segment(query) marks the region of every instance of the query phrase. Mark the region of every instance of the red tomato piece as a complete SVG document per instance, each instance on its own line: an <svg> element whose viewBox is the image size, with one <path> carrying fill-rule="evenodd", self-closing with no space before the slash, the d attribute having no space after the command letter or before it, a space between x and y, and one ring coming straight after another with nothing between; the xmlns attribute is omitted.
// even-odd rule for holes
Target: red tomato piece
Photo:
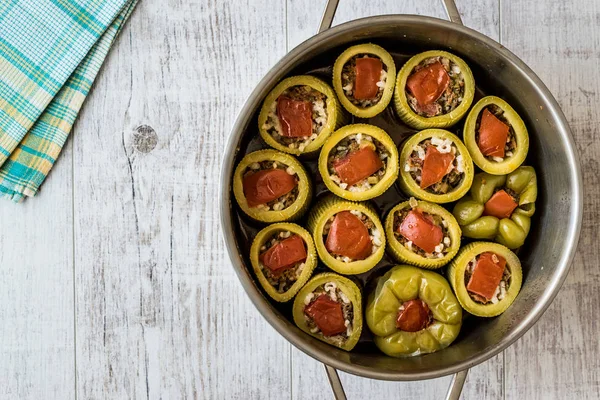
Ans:
<svg viewBox="0 0 600 400"><path fill-rule="evenodd" d="M380 79L382 67L382 62L379 58L363 57L356 59L356 75L354 93L354 98L360 100L376 98L379 88L377 85Z"/></svg>
<svg viewBox="0 0 600 400"><path fill-rule="evenodd" d="M409 76L406 84L407 88L416 99L419 106L423 107L436 101L448 87L450 80L450 78L444 66L439 62L430 64Z"/></svg>
<svg viewBox="0 0 600 400"><path fill-rule="evenodd" d="M322 294L317 299L304 309L305 314L311 317L324 336L333 336L345 332L347 328L346 327L341 304L332 300L328 295Z"/></svg>
<svg viewBox="0 0 600 400"><path fill-rule="evenodd" d="M506 265L506 261L503 257L491 252L486 252L479 255L472 274L467 285L467 290L472 293L481 296L490 302L497 288L501 281Z"/></svg>
<svg viewBox="0 0 600 400"><path fill-rule="evenodd" d="M373 174L383 167L383 163L374 149L368 145L358 150L350 153L343 158L335 162L334 168L341 180L349 185L353 185L372 175Z"/></svg>
<svg viewBox="0 0 600 400"><path fill-rule="evenodd" d="M418 247L428 253L433 253L435 249L441 242L443 238L443 233L441 228L435 225L430 221L418 210L411 210L404 219L398 229L398 232L407 239L413 242Z"/></svg>
<svg viewBox="0 0 600 400"><path fill-rule="evenodd" d="M270 202L292 191L297 185L295 178L282 169L269 169L259 171L248 175L243 178L243 191L249 207L253 207Z"/></svg>
<svg viewBox="0 0 600 400"><path fill-rule="evenodd" d="M311 136L313 132L312 121L312 103L309 101L303 101L295 100L285 96L280 96L277 101L277 114L281 124L283 137L306 137Z"/></svg>
<svg viewBox="0 0 600 400"><path fill-rule="evenodd" d="M484 156L500 157L504 157L505 153L505 147L510 127L500 120L485 107L481 118L479 130L478 146Z"/></svg>
<svg viewBox="0 0 600 400"><path fill-rule="evenodd" d="M416 332L426 328L429 324L430 318L430 310L426 303L419 299L410 300L401 304L404 308L399 311L396 323L396 326L399 330L407 332Z"/></svg>
<svg viewBox="0 0 600 400"><path fill-rule="evenodd" d="M425 158L423 163L420 187L424 189L442 180L447 173L450 166L454 160L455 156L451 153L440 153L435 146L428 146L426 151Z"/></svg>
<svg viewBox="0 0 600 400"><path fill-rule="evenodd" d="M371 255L372 247L372 243L369 236L369 231L361 220L349 211L343 211L336 214L326 240L326 249L331 253L335 255L344 256L356 260L362 260Z"/></svg>
<svg viewBox="0 0 600 400"><path fill-rule="evenodd" d="M512 214L515 209L519 206L512 197L505 190L500 190L495 193L484 205L484 215L489 216L493 216L500 219L505 218L509 218Z"/></svg>
<svg viewBox="0 0 600 400"><path fill-rule="evenodd" d="M260 262L272 272L276 276L282 275L281 273L297 264L306 260L307 254L305 244L302 238L298 235L293 235L288 238L276 244L260 255L259 258Z"/></svg>

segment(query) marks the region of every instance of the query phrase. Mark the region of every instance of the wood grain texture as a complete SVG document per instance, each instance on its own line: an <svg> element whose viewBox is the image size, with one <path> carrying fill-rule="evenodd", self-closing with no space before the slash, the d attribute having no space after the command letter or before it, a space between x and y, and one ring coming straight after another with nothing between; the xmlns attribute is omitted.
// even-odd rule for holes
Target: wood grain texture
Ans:
<svg viewBox="0 0 600 400"><path fill-rule="evenodd" d="M600 183L598 127L600 116L597 104L600 100L600 82L598 78L598 62L600 51L600 36L591 33L591 27L597 26L600 19L600 3L589 1L558 2L552 7L527 1L502 1L502 42L526 62L540 77L556 97L571 126L580 156L584 183L584 218L578 251L570 273L561 291L549 309L532 330L505 352L506 362L506 383L507 399L541 398L546 399L598 399L600 395L600 342L597 337L600 326L596 317L600 308L599 273L600 257L597 248L599 232L600 207L599 192Z"/></svg>
<svg viewBox="0 0 600 400"><path fill-rule="evenodd" d="M26 201L23 205L4 200L0 203L0 399L38 399L45 398L74 399L75 378L74 325L72 199L72 152L69 144L65 149L35 201Z"/></svg>

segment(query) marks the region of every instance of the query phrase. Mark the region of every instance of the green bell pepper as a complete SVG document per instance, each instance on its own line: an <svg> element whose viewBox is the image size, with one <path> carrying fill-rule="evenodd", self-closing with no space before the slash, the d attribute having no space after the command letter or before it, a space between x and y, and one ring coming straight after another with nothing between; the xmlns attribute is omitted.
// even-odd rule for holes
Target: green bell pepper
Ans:
<svg viewBox="0 0 600 400"><path fill-rule="evenodd" d="M529 166L522 166L507 175L493 175L483 172L475 175L470 191L470 195L466 196L455 205L453 213L459 224L465 237L493 240L511 249L522 246L530 230L531 218L535 211L535 203L537 196L537 182L535 170ZM497 190L507 188L518 196L518 206L509 217L500 219L494 216L484 215L485 204L494 194Z"/></svg>
<svg viewBox="0 0 600 400"><path fill-rule="evenodd" d="M384 275L378 279L375 290L369 294L365 316L368 327L374 335L374 341L378 348L387 355L395 357L404 357L435 352L448 346L455 340L459 333L462 321L462 309L445 278L437 273L406 265L400 265L394 267ZM400 331L396 326L399 310L403 303L415 299L419 299L426 303L432 315L432 322L424 329L414 332Z"/></svg>

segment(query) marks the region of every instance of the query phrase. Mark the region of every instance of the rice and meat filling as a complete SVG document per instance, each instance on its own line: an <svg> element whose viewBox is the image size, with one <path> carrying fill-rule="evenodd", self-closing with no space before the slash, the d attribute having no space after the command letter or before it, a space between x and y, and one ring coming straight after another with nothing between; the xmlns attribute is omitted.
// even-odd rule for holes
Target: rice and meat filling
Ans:
<svg viewBox="0 0 600 400"><path fill-rule="evenodd" d="M353 305L349 298L338 286L336 282L331 281L319 286L312 292L307 295L304 300L305 308L304 317L308 327L313 334L320 333L327 338L327 340L334 343L339 346L344 344L353 333L353 322L354 314ZM332 325L328 326L324 326L325 321L321 321L312 309L316 302L327 304L329 310L328 315L334 318L329 318Z"/></svg>
<svg viewBox="0 0 600 400"><path fill-rule="evenodd" d="M341 188L353 192L362 192L367 190L381 181L387 170L387 161L390 154L381 142L368 135L359 133L358 134L349 136L340 141L334 149L330 153L328 159L328 170L331 180ZM368 160L373 165L372 169L379 167L376 171L369 176L355 183L349 184L345 178L338 175L338 169L341 163L346 160L353 162L362 162L359 160L353 161L348 158L357 152L367 148L374 151L378 160ZM362 169L370 167L364 163L356 167Z"/></svg>
<svg viewBox="0 0 600 400"><path fill-rule="evenodd" d="M256 162L249 165L244 173L243 180L251 175L261 171L278 170L282 170L295 179L295 187L290 191L275 199L264 204L259 204L255 206L263 211L280 211L284 210L293 204L298 197L299 193L298 182L299 184L299 178L294 169L278 161L264 160L266 161Z"/></svg>
<svg viewBox="0 0 600 400"><path fill-rule="evenodd" d="M463 100L465 86L465 82L463 74L459 66L451 60L442 56L428 58L424 60L414 68L407 81L406 97L410 106L415 113L423 117L433 117L450 113L460 105ZM415 81L412 91L411 89L413 77ZM432 85L436 86L435 90L431 93ZM421 93L416 93L418 87ZM426 83L423 79L431 81ZM428 99L424 101L426 94Z"/></svg>
<svg viewBox="0 0 600 400"><path fill-rule="evenodd" d="M360 211L356 210L347 211L341 212L329 218L325 224L322 233L326 247L330 254L337 260L345 263L349 263L367 258L376 252L383 244L380 230L368 216ZM345 232L336 229L338 221L336 219L340 214L345 215L348 213L357 218L363 226L358 226ZM363 241L368 248L364 251L355 247L360 245ZM361 235L360 230L366 228L367 235ZM349 256L352 252L362 255L354 257ZM330 237L330 234L341 237L334 240ZM345 222L341 224L350 227L351 225ZM355 248L348 250L349 245ZM330 244L335 241L335 244L331 245Z"/></svg>
<svg viewBox="0 0 600 400"><path fill-rule="evenodd" d="M478 116L475 129L475 139L476 143L480 143L480 130L482 118L486 109L488 111L497 119L508 127L508 133L504 149L504 157L492 156L485 156L489 161L502 162L506 158L512 157L516 149L517 149L516 136L514 129L508 120L504 115L504 110L495 104L491 104L483 109Z"/></svg>
<svg viewBox="0 0 600 400"><path fill-rule="evenodd" d="M427 191L434 194L445 194L451 192L459 186L465 175L463 159L456 146L450 139L444 139L433 137L421 142L414 148L404 167L406 172L409 172L413 180L419 184L422 184L423 172L426 167L426 156L431 147L435 148L436 154L441 157L452 154L452 160L447 162L448 166L446 170L438 171L438 177L444 175L434 183L426 185L426 187L420 186Z"/></svg>
<svg viewBox="0 0 600 400"><path fill-rule="evenodd" d="M347 61L342 70L342 87L346 96L350 102L356 106L363 108L371 107L379 102L383 95L387 80L387 66L383 63L379 57L373 54L357 54ZM375 84L377 89L373 96L369 96L368 98L361 98L367 96L360 96L356 95L357 65L357 59L366 59L370 61L378 60L381 66L380 68L379 79Z"/></svg>
<svg viewBox="0 0 600 400"><path fill-rule="evenodd" d="M313 141L316 139L327 123L328 118L327 105L327 96L319 91L307 85L297 85L287 89L272 103L263 127L276 141L291 149L298 149L302 151ZM310 114L312 128L304 136L292 136L283 129L281 118L281 108L282 100L297 102L306 102L310 103L309 110L303 110ZM296 104L296 108L301 107Z"/></svg>
<svg viewBox="0 0 600 400"><path fill-rule="evenodd" d="M468 293L472 300L481 304L495 304L504 299L511 284L511 273L508 264L506 264L499 283L496 287L494 292L490 299L487 298L468 289L468 286L478 261L481 256L481 254L472 259L468 264L465 270L464 281ZM495 261L499 261L500 257L495 254L490 255Z"/></svg>
<svg viewBox="0 0 600 400"><path fill-rule="evenodd" d="M448 227L448 222L438 215L420 211L419 212L429 223L440 229L442 233L440 242L436 245L431 253L426 251L417 245L411 240L401 233L401 228L402 224L412 210L410 208L397 211L394 215L393 225L394 235L395 239L410 251L424 258L443 258L450 250L452 243Z"/></svg>
<svg viewBox="0 0 600 400"><path fill-rule="evenodd" d="M264 265L262 261L259 264L263 274L271 286L276 289L278 293L283 293L289 290L294 283L299 279L305 266L305 259L304 261L300 261L291 266L287 266L278 270L274 271ZM280 231L274 233L271 237L267 239L260 249L261 255L265 255L268 251L294 235L291 231Z"/></svg>

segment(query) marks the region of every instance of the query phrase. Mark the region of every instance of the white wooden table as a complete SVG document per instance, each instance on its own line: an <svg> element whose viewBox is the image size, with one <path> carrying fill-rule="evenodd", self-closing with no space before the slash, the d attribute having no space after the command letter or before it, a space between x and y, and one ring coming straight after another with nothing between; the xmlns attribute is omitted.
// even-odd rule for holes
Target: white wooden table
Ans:
<svg viewBox="0 0 600 400"><path fill-rule="evenodd" d="M216 202L222 150L237 111L260 78L289 50L315 33L325 1L301 0L142 1L107 60L66 147L38 197L19 205L0 201L0 399L101 399L106 398L307 399L332 397L321 365L293 348L268 325L250 303L227 260L221 238ZM584 224L577 258L562 291L540 322L509 350L469 372L463 399L597 399L600 395L600 349L598 313L600 306L600 257L597 252L600 214L600 135L600 69L599 3L594 0L457 0L465 24L503 43L533 68L556 96L571 124L580 152L586 190ZM442 399L450 378L410 383L378 382L342 374L349 399ZM341 0L335 24L371 14L410 13L445 18L439 0ZM158 134L156 148L136 148L136 127L148 125Z"/></svg>

